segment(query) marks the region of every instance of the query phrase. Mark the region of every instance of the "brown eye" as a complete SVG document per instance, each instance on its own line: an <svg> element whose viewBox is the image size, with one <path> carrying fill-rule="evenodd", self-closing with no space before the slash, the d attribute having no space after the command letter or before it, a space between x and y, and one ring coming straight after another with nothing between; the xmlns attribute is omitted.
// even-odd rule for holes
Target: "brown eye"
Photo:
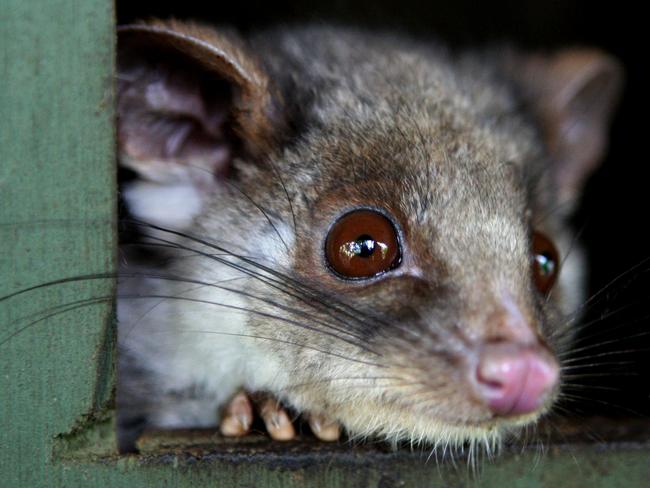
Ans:
<svg viewBox="0 0 650 488"><path fill-rule="evenodd" d="M357 210L343 216L333 225L326 239L325 248L326 257L329 265L338 274L347 278L367 278L372 277L392 269L399 263L400 253L396 230L391 222L386 217L379 213L371 210Z"/></svg>
<svg viewBox="0 0 650 488"><path fill-rule="evenodd" d="M539 232L533 232L533 272L534 282L539 291L544 294L549 293L557 278L560 264L558 251L550 240L543 234Z"/></svg>

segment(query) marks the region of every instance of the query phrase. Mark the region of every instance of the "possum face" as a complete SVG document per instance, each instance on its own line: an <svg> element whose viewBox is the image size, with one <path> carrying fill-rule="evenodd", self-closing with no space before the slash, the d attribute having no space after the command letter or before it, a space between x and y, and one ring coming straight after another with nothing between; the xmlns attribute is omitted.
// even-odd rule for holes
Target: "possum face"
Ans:
<svg viewBox="0 0 650 488"><path fill-rule="evenodd" d="M604 148L605 128L621 80L616 63L598 52L574 50L547 57L525 57L511 53L506 60L472 54L455 59L437 49L387 37L324 29L271 33L252 39L247 47L239 38L194 25L161 23L124 29L121 42L120 134L122 163L140 174L124 193L134 213L143 220L182 231L180 242L198 244L206 258L217 250L227 257L171 267L202 283L242 279L230 288L231 306L243 310L236 333L261 339L247 350L255 359L241 357L243 387L270 392L300 412L320 413L342 424L352 436L380 435L395 440L425 440L433 443L490 440L512 427L531 423L550 408L561 386L559 358L571 314L580 300L580 262L567 227L568 207Z"/></svg>

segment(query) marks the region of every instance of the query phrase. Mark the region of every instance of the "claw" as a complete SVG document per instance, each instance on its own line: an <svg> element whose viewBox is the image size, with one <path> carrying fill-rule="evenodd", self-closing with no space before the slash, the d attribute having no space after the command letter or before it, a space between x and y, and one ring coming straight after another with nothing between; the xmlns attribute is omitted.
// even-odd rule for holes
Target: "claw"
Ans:
<svg viewBox="0 0 650 488"><path fill-rule="evenodd" d="M225 409L223 417L220 424L220 431L222 435L229 437L237 437L245 435L249 433L253 420L253 408L250 400L245 392L240 392L229 402Z"/></svg>
<svg viewBox="0 0 650 488"><path fill-rule="evenodd" d="M277 400L265 393L255 393L251 394L241 391L235 395L225 407L220 425L220 433L227 437L239 437L250 433L255 411L260 415L271 438L278 441L285 441L295 439L296 433L292 422L286 411ZM341 429L339 423L324 415L318 414L311 414L306 417L313 433L321 441L331 442L338 440L341 435Z"/></svg>
<svg viewBox="0 0 650 488"><path fill-rule="evenodd" d="M270 436L275 440L283 441L292 440L295 436L295 430L289 417L285 410L280 406L276 400L272 399L267 399L262 402L259 412L266 426L266 428Z"/></svg>
<svg viewBox="0 0 650 488"><path fill-rule="evenodd" d="M323 415L309 415L309 425L314 435L320 440L329 442L339 440L341 433L340 425L335 421L333 421Z"/></svg>

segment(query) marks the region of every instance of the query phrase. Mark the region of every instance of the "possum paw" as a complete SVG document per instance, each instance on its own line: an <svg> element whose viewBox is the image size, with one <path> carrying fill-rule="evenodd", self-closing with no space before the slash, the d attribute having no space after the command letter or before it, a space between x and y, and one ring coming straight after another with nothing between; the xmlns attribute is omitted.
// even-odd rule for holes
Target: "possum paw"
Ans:
<svg viewBox="0 0 650 488"><path fill-rule="evenodd" d="M238 392L230 401L224 409L220 426L221 434L228 437L238 437L250 433L254 418L255 411L261 417L268 433L274 440L282 441L293 440L297 435L290 416L277 400L267 395L256 394L252 396L244 392ZM323 415L306 415L311 430L317 438L323 441L337 441L342 433L339 424Z"/></svg>

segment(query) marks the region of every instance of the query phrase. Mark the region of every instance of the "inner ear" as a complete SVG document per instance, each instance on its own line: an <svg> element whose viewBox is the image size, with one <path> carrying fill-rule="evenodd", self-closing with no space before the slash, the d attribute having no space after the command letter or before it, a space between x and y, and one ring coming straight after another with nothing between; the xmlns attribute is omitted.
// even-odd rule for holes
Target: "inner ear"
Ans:
<svg viewBox="0 0 650 488"><path fill-rule="evenodd" d="M606 58L599 62L594 62L580 79L574 80L573 86L567 89L563 100L559 102L559 106L563 108L567 118L572 119L573 125L580 124L600 124L604 129L620 95L622 75L618 66Z"/></svg>
<svg viewBox="0 0 650 488"><path fill-rule="evenodd" d="M131 170L136 177L121 186L121 193L129 211L138 219L174 227L183 227L190 224L219 182L229 175L234 157L252 163L262 160L274 149L282 123L279 98L261 65L242 40L230 32L222 32L197 24L172 21L155 22L121 27L118 32L118 75L117 126L119 159L121 167Z"/></svg>
<svg viewBox="0 0 650 488"><path fill-rule="evenodd" d="M608 129L614 109L620 96L623 78L622 66L610 56L597 50L582 48L571 48L549 55L516 56L507 69L518 83L527 104L538 119L545 136L550 155L553 160L551 171L561 201L574 203L589 176L596 168L605 155L608 139Z"/></svg>
<svg viewBox="0 0 650 488"><path fill-rule="evenodd" d="M262 159L275 148L284 124L281 98L258 59L243 40L230 31L221 32L203 25L171 20L120 27L118 35L118 106L120 147L127 159L132 158L139 160L154 157L160 162L177 162L198 157L199 162L219 174L226 170L234 150L240 150L249 159Z"/></svg>
<svg viewBox="0 0 650 488"><path fill-rule="evenodd" d="M191 180L208 183L211 178L223 176L227 173L231 157L237 141L230 124L231 111L233 104L234 89L231 83L214 73L207 71L190 58L172 48L157 43L133 40L121 43L119 54L118 97L118 142L122 165L131 169L145 179L161 183L167 183Z"/></svg>

